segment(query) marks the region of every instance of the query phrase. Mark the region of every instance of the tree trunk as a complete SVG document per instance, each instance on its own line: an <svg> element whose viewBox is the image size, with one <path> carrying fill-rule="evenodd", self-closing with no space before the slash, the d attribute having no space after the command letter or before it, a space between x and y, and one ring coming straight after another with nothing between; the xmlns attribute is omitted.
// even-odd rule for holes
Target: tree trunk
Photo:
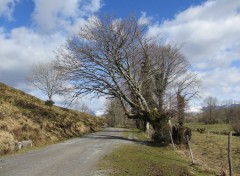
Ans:
<svg viewBox="0 0 240 176"><path fill-rule="evenodd" d="M177 95L177 99L178 113L178 122L180 126L183 126L185 118L184 110L185 108L185 100L183 96L182 97L178 91Z"/></svg>
<svg viewBox="0 0 240 176"><path fill-rule="evenodd" d="M136 127L141 130L141 131L146 132L147 128L147 121L146 120L138 119L136 121Z"/></svg>
<svg viewBox="0 0 240 176"><path fill-rule="evenodd" d="M154 133L152 137L155 142L160 143L158 142L165 143L170 143L171 141L171 139L169 131L171 130L168 122L168 117L164 114L161 115L161 116L155 119L151 122L151 124L154 130Z"/></svg>

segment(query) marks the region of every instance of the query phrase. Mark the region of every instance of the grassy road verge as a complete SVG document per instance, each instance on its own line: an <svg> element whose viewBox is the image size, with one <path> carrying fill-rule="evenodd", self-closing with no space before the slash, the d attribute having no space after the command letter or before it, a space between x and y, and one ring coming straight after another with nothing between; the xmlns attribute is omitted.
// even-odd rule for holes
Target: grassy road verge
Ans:
<svg viewBox="0 0 240 176"><path fill-rule="evenodd" d="M109 175L118 176L130 175L135 176L199 176L214 175L212 171L206 170L200 167L195 165L191 165L190 159L178 152L174 152L171 147L167 146L163 147L150 145L151 144L143 144L142 142L146 137L141 133L137 131L133 131L124 134L125 137L132 137L130 138L140 141L127 145L121 145L116 148L112 153L104 157L100 163L99 167L101 170L105 170L109 171Z"/></svg>

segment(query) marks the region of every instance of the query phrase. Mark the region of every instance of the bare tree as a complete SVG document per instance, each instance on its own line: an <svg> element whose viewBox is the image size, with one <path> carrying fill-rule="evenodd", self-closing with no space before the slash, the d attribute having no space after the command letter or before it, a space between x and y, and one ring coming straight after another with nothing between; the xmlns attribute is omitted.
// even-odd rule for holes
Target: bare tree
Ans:
<svg viewBox="0 0 240 176"><path fill-rule="evenodd" d="M42 93L43 93L48 96L48 101L52 101L52 97L62 91L62 88L65 83L60 74L59 71L58 71L54 69L54 65L51 61L50 63L40 63L32 65L31 72L31 74L27 79L32 85L42 91Z"/></svg>
<svg viewBox="0 0 240 176"><path fill-rule="evenodd" d="M86 104L84 103L79 103L77 110L80 110L78 111L90 114L95 115L94 111Z"/></svg>
<svg viewBox="0 0 240 176"><path fill-rule="evenodd" d="M76 95L85 95L91 93L101 96L105 96L117 98L121 104L128 118L139 119L145 122L150 122L155 131L162 131L163 123L167 124L168 113L164 108L164 97L167 89L180 77L187 72L189 65L186 59L181 53L179 48L173 45L161 46L154 41L146 37L147 27L139 24L137 19L131 18L120 20L116 20L108 17L101 20L95 18L87 25L82 28L79 33L68 40L66 46L58 51L58 68L70 81L76 89Z"/></svg>
<svg viewBox="0 0 240 176"><path fill-rule="evenodd" d="M193 98L199 97L199 86L200 82L196 74L190 72L186 72L186 74L185 74L180 77L179 78L177 82L176 80L175 87L175 91L177 103L177 113L178 121L179 125L183 126L185 118L185 109L187 105L188 102Z"/></svg>
<svg viewBox="0 0 240 176"><path fill-rule="evenodd" d="M204 113L203 114L205 123L208 124L212 124L217 123L216 114L217 110L216 112L217 104L217 99L216 97L212 97L211 96L207 97L204 101L204 107L202 108Z"/></svg>
<svg viewBox="0 0 240 176"><path fill-rule="evenodd" d="M110 99L107 103L107 109L105 115L105 116L107 120L108 125L111 126L119 126L123 127L126 126L125 122L126 118L125 120L125 114L123 109L118 99L114 98L115 99Z"/></svg>

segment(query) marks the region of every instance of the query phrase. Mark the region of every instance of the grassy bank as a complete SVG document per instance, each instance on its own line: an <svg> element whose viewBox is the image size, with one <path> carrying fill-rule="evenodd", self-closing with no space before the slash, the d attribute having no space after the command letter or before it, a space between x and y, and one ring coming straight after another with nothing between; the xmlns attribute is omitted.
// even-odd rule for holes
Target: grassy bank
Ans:
<svg viewBox="0 0 240 176"><path fill-rule="evenodd" d="M49 144L53 143L70 138L80 136L85 133L97 130L101 126L103 125L103 119L97 118L88 114L83 113L55 106L51 108L45 105L43 101L35 97L18 90L10 87L1 83L0 84L0 155L14 152L14 145L16 141L28 140L32 140L35 147L43 146Z"/></svg>
<svg viewBox="0 0 240 176"><path fill-rule="evenodd" d="M147 176L195 176L199 176L214 175L212 170L204 167L195 165L191 165L191 160L180 151L174 152L172 148L168 146L163 147L150 145L145 145L136 143L134 144L119 146L110 154L104 157L100 163L99 169L103 170L107 170L109 173L109 175L118 176L130 175ZM130 134L125 134L125 137L131 137L136 140L137 138L140 141L144 140L145 136L140 133L135 131Z"/></svg>

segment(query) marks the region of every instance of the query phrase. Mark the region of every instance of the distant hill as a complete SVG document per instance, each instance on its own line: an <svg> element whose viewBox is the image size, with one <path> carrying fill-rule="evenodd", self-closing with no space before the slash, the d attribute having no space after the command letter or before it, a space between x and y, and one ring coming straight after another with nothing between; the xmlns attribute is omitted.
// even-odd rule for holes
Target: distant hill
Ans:
<svg viewBox="0 0 240 176"><path fill-rule="evenodd" d="M229 109L232 108L240 108L240 104L228 104L224 105L217 105L215 106L215 110ZM209 107L202 107L202 111L206 111L208 108Z"/></svg>
<svg viewBox="0 0 240 176"><path fill-rule="evenodd" d="M45 105L43 101L22 91L15 89L4 84L0 83L0 155L13 152L16 141L28 140L32 140L34 146L41 146L63 140L68 138L80 136L86 133L91 132L96 130L104 124L104 120L93 116L88 114L55 106L51 108Z"/></svg>

